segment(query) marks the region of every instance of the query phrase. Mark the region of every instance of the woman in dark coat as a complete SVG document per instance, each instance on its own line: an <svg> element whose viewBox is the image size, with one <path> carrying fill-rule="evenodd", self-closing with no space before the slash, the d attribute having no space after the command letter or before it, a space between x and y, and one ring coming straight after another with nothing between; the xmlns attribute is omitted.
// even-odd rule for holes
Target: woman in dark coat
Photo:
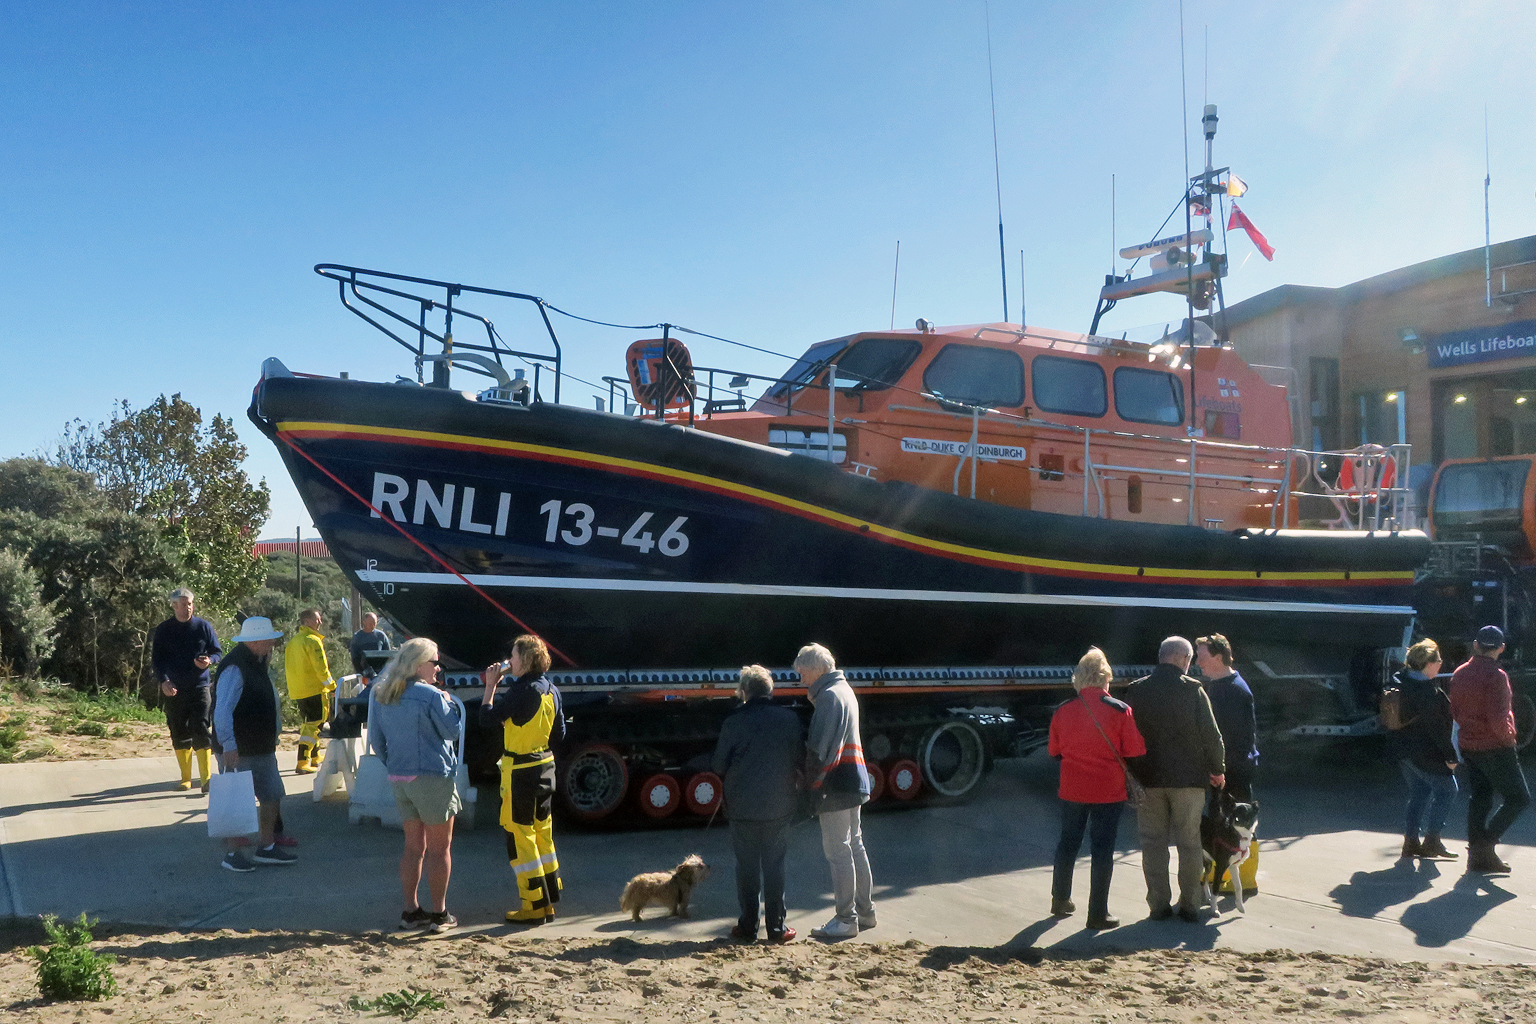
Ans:
<svg viewBox="0 0 1536 1024"><path fill-rule="evenodd" d="M1395 752L1409 791L1402 858L1454 859L1456 855L1445 848L1440 835L1458 791L1455 775L1457 753L1451 739L1453 722L1449 700L1436 681L1442 659L1436 642L1425 638L1408 649L1405 668L1394 678L1399 691L1400 720L1405 724L1393 734ZM1426 827L1421 841L1421 827Z"/></svg>

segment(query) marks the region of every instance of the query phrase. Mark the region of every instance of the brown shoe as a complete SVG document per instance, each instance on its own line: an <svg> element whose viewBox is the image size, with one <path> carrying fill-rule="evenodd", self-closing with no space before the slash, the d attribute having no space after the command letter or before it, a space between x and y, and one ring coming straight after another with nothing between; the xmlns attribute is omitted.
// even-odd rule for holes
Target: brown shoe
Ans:
<svg viewBox="0 0 1536 1024"><path fill-rule="evenodd" d="M1053 898L1051 905L1051 915L1054 917L1067 917L1072 916L1075 912L1075 904L1069 899L1061 899Z"/></svg>
<svg viewBox="0 0 1536 1024"><path fill-rule="evenodd" d="M1470 844L1466 871L1470 873L1499 874L1508 874L1511 870L1510 866L1497 857L1494 844L1490 843Z"/></svg>
<svg viewBox="0 0 1536 1024"><path fill-rule="evenodd" d="M1453 860L1458 858L1458 854L1448 850L1443 844L1440 834L1432 831L1424 839L1420 845L1420 856L1427 858Z"/></svg>
<svg viewBox="0 0 1536 1024"><path fill-rule="evenodd" d="M1418 858L1424 855L1421 844L1416 836L1409 835L1404 838L1402 849L1399 860L1410 860Z"/></svg>

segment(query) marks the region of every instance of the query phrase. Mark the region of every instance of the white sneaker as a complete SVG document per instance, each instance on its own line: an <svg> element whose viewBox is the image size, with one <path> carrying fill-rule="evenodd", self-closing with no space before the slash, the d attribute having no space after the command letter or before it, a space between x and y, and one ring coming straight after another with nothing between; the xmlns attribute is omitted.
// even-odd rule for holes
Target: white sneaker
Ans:
<svg viewBox="0 0 1536 1024"><path fill-rule="evenodd" d="M859 933L859 927L858 923L845 922L835 917L822 926L811 930L811 936L820 939L840 940L856 937Z"/></svg>
<svg viewBox="0 0 1536 1024"><path fill-rule="evenodd" d="M860 931L865 931L874 929L877 925L877 917L872 910L869 914L862 914L858 916L858 927Z"/></svg>

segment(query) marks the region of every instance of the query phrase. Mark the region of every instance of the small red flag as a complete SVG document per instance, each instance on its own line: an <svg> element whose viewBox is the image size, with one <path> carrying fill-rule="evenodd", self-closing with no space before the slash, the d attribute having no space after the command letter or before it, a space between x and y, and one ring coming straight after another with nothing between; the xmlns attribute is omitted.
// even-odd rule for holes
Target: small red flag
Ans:
<svg viewBox="0 0 1536 1024"><path fill-rule="evenodd" d="M1272 261L1275 250L1267 241L1265 237L1241 210L1235 202L1232 202L1232 210L1227 227L1229 231L1240 228L1246 232L1253 243L1267 260Z"/></svg>

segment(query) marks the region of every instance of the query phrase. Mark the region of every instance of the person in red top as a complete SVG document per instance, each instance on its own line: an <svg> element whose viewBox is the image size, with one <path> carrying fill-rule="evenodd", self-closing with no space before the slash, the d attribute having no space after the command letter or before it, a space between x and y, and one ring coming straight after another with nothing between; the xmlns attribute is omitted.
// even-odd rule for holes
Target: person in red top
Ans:
<svg viewBox="0 0 1536 1024"><path fill-rule="evenodd" d="M1488 625L1479 630L1473 645L1473 656L1454 671L1449 689L1452 716L1459 729L1457 741L1468 770L1470 793L1468 809L1468 872L1509 873L1509 865L1499 859L1495 847L1508 827L1532 801L1519 761L1510 681L1496 661L1504 648L1504 634L1497 626ZM1499 810L1489 817L1495 792L1503 798Z"/></svg>
<svg viewBox="0 0 1536 1024"><path fill-rule="evenodd" d="M1062 825L1054 863L1051 912L1055 916L1068 916L1076 911L1070 897L1074 867L1086 831L1090 833L1091 868L1087 928L1095 931L1118 927L1119 921L1107 912L1117 826L1127 798L1123 759L1145 755L1146 749L1129 706L1107 694L1112 671L1105 655L1096 646L1083 655L1071 679L1078 696L1058 707L1051 721L1047 752L1061 761L1059 796L1062 801Z"/></svg>

